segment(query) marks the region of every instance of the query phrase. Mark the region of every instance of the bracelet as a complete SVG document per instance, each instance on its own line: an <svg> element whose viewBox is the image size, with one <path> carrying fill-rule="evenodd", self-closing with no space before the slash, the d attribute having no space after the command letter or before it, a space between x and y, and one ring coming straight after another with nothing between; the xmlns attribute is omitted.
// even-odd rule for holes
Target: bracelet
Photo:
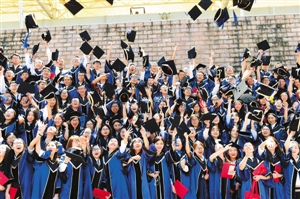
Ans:
<svg viewBox="0 0 300 199"><path fill-rule="evenodd" d="M39 133L39 137L40 135L42 138L43 135Z"/></svg>

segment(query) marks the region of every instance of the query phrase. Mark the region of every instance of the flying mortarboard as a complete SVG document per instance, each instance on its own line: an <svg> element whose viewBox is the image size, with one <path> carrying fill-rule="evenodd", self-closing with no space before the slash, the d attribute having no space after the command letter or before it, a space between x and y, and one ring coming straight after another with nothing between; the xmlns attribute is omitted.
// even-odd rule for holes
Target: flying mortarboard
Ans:
<svg viewBox="0 0 300 199"><path fill-rule="evenodd" d="M79 163L83 163L85 162L83 156L84 158L83 152L84 151L78 148L72 148L74 147L70 148L65 151L66 155L67 156L73 160L71 161L75 161Z"/></svg>
<svg viewBox="0 0 300 199"><path fill-rule="evenodd" d="M188 57L189 59L193 59L196 58L197 54L196 49L195 51L195 47L192 48L192 49L188 51Z"/></svg>
<svg viewBox="0 0 300 199"><path fill-rule="evenodd" d="M109 5L113 5L113 1L115 0L105 0L109 3L111 4Z"/></svg>
<svg viewBox="0 0 300 199"><path fill-rule="evenodd" d="M40 93L44 98L45 99L50 99L55 97L55 93L57 90L52 84L48 84L47 87L44 88Z"/></svg>
<svg viewBox="0 0 300 199"><path fill-rule="evenodd" d="M251 114L249 115L249 119L259 122L260 122L263 117L263 110L262 110L258 108L253 108L250 110Z"/></svg>
<svg viewBox="0 0 300 199"><path fill-rule="evenodd" d="M39 48L39 44L41 43L36 44L38 45L34 45L32 50L32 52L33 50L32 55L35 55L37 52Z"/></svg>
<svg viewBox="0 0 300 199"><path fill-rule="evenodd" d="M194 109L192 107L191 109L189 105L186 106L185 115L186 113L189 117L194 113Z"/></svg>
<svg viewBox="0 0 300 199"><path fill-rule="evenodd" d="M91 91L87 93L90 95L90 99L91 103L92 106L97 105L101 103L101 98L98 92L96 91Z"/></svg>
<svg viewBox="0 0 300 199"><path fill-rule="evenodd" d="M140 46L139 49L138 53L139 57L143 57L143 55L142 48Z"/></svg>
<svg viewBox="0 0 300 199"><path fill-rule="evenodd" d="M254 67L261 66L262 65L262 61L258 59L255 57L254 56L250 62L250 67Z"/></svg>
<svg viewBox="0 0 300 199"><path fill-rule="evenodd" d="M154 118L153 118L149 120L142 124L142 125L145 129L151 133L160 132L160 129L156 122Z"/></svg>
<svg viewBox="0 0 300 199"><path fill-rule="evenodd" d="M292 74L293 78L295 78L299 79L300 77L300 68L296 67L292 67Z"/></svg>
<svg viewBox="0 0 300 199"><path fill-rule="evenodd" d="M206 120L213 121L217 116L217 114L213 113L206 113L201 116L200 121L205 121Z"/></svg>
<svg viewBox="0 0 300 199"><path fill-rule="evenodd" d="M165 75L170 76L178 74L175 64L174 60L168 60L170 61L166 61L162 63L161 68Z"/></svg>
<svg viewBox="0 0 300 199"><path fill-rule="evenodd" d="M247 47L244 52L243 58L246 59L250 56L251 56L251 55L250 51Z"/></svg>
<svg viewBox="0 0 300 199"><path fill-rule="evenodd" d="M134 42L135 40L136 35L136 31L132 30L127 30L126 33L126 37L129 42Z"/></svg>
<svg viewBox="0 0 300 199"><path fill-rule="evenodd" d="M136 87L142 94L143 97L147 97L145 87L146 85L143 83L139 83Z"/></svg>
<svg viewBox="0 0 300 199"><path fill-rule="evenodd" d="M157 65L161 67L163 62L165 62L166 61L164 55L157 63Z"/></svg>
<svg viewBox="0 0 300 199"><path fill-rule="evenodd" d="M185 133L190 134L191 130L189 128L186 124L185 122L180 122L182 123L178 126L177 131L182 133L183 135Z"/></svg>
<svg viewBox="0 0 300 199"><path fill-rule="evenodd" d="M191 18L195 21L202 13L200 9L199 9L197 5L196 5L188 12L188 16L189 14Z"/></svg>
<svg viewBox="0 0 300 199"><path fill-rule="evenodd" d="M214 17L214 22L216 23L217 27L219 27L223 26L223 25L229 18L229 16L227 8L222 9L220 8L219 8Z"/></svg>
<svg viewBox="0 0 300 199"><path fill-rule="evenodd" d="M199 92L202 100L207 101L209 95L207 90L205 89L207 88L199 88Z"/></svg>
<svg viewBox="0 0 300 199"><path fill-rule="evenodd" d="M41 77L39 76L34 75L30 75L26 80L26 82L30 83L28 84L33 84L34 85L37 81L38 83L38 79L39 81Z"/></svg>
<svg viewBox="0 0 300 199"><path fill-rule="evenodd" d="M30 45L29 46L28 41L30 36L29 33L27 33L25 39L22 39L21 42L22 42L22 46L20 46L24 49L27 49Z"/></svg>
<svg viewBox="0 0 300 199"><path fill-rule="evenodd" d="M253 5L254 1L255 0L242 0L238 3L238 7L243 10L250 11Z"/></svg>
<svg viewBox="0 0 300 199"><path fill-rule="evenodd" d="M59 56L59 52L56 48L55 52L52 52L52 57L51 55L52 61L57 61Z"/></svg>
<svg viewBox="0 0 300 199"><path fill-rule="evenodd" d="M288 73L283 66L281 66L279 67L274 69L273 72L277 74L279 75L277 76L285 77Z"/></svg>
<svg viewBox="0 0 300 199"><path fill-rule="evenodd" d="M289 126L290 126L290 130L292 131L296 131L296 132L300 130L300 120L298 117L297 119L295 115L291 122Z"/></svg>
<svg viewBox="0 0 300 199"><path fill-rule="evenodd" d="M232 96L233 95L234 87L230 84L226 84L228 85L224 85L220 87L220 92L224 94L226 96Z"/></svg>
<svg viewBox="0 0 300 199"><path fill-rule="evenodd" d="M299 42L295 50L295 53L300 52L300 44Z"/></svg>
<svg viewBox="0 0 300 199"><path fill-rule="evenodd" d="M129 49L123 49L125 57L125 58L127 61L132 60L133 63L134 61L134 53L131 46L129 46Z"/></svg>
<svg viewBox="0 0 300 199"><path fill-rule="evenodd" d="M41 36L44 41L50 42L52 38L49 30L47 30L46 33L42 33L42 35Z"/></svg>
<svg viewBox="0 0 300 199"><path fill-rule="evenodd" d="M53 61L51 60L45 65L45 67L49 68L53 65Z"/></svg>
<svg viewBox="0 0 300 199"><path fill-rule="evenodd" d="M91 38L87 31L86 30L84 31L79 34L83 42L84 41L90 41L91 39Z"/></svg>
<svg viewBox="0 0 300 199"><path fill-rule="evenodd" d="M270 97L273 93L275 90L275 89L269 86L264 84L260 84L259 88L256 90L257 94L264 96Z"/></svg>
<svg viewBox="0 0 300 199"><path fill-rule="evenodd" d="M105 95L109 98L110 98L114 97L112 96L115 95L115 89L114 91L115 87L111 84L107 83L105 83L103 89L105 91Z"/></svg>
<svg viewBox="0 0 300 199"><path fill-rule="evenodd" d="M187 87L189 83L188 82L189 77L185 76L184 76L180 82L180 86L181 88L186 87Z"/></svg>
<svg viewBox="0 0 300 199"><path fill-rule="evenodd" d="M143 67L147 67L149 64L149 57L150 56L146 55L144 56L143 57Z"/></svg>
<svg viewBox="0 0 300 199"><path fill-rule="evenodd" d="M80 3L75 0L71 0L63 5L75 16L78 12L84 8Z"/></svg>
<svg viewBox="0 0 300 199"><path fill-rule="evenodd" d="M112 65L113 70L114 69L118 72L119 72L123 71L126 66L121 60L117 58Z"/></svg>
<svg viewBox="0 0 300 199"><path fill-rule="evenodd" d="M149 106L151 106L150 101L146 98L142 98L140 101L140 107L141 113L150 113L150 111L151 107Z"/></svg>
<svg viewBox="0 0 300 199"><path fill-rule="evenodd" d="M27 94L25 93L34 93L35 91L35 86L31 84L30 84L27 82L22 82L18 87L18 88L17 92L22 94L25 95Z"/></svg>
<svg viewBox="0 0 300 199"><path fill-rule="evenodd" d="M26 15L25 19L25 23L27 30L28 33L29 31L29 29L32 28L38 28L38 26L35 20L35 15L33 14L28 14L30 15Z"/></svg>
<svg viewBox="0 0 300 199"><path fill-rule="evenodd" d="M180 122L181 117L179 117L181 116L176 114L173 119L172 121L171 130L174 130L174 128L177 128Z"/></svg>
<svg viewBox="0 0 300 199"><path fill-rule="evenodd" d="M211 0L202 0L197 4L206 11L210 6L211 6L212 2Z"/></svg>
<svg viewBox="0 0 300 199"><path fill-rule="evenodd" d="M258 49L260 49L264 51L270 49L270 48L269 44L267 40L264 40L258 43L257 44Z"/></svg>
<svg viewBox="0 0 300 199"><path fill-rule="evenodd" d="M6 67L7 63L7 59L1 52L0 54L0 66Z"/></svg>
<svg viewBox="0 0 300 199"><path fill-rule="evenodd" d="M100 59L103 55L105 53L99 46L95 46L93 50L93 55L94 55L98 58L96 59Z"/></svg>
<svg viewBox="0 0 300 199"><path fill-rule="evenodd" d="M238 1L240 0L233 0L233 6L237 6L238 5Z"/></svg>
<svg viewBox="0 0 300 199"><path fill-rule="evenodd" d="M80 48L80 49L85 55L89 55L90 53L93 49L87 41L86 41L83 43L82 44Z"/></svg>
<svg viewBox="0 0 300 199"><path fill-rule="evenodd" d="M196 70L198 70L200 68L206 68L206 65L200 63L196 66Z"/></svg>
<svg viewBox="0 0 300 199"><path fill-rule="evenodd" d="M119 94L119 101L123 103L126 103L129 99L131 95L124 87L121 92Z"/></svg>
<svg viewBox="0 0 300 199"><path fill-rule="evenodd" d="M128 46L127 42L126 44L122 39L121 41L121 47L122 49L126 49Z"/></svg>
<svg viewBox="0 0 300 199"><path fill-rule="evenodd" d="M220 67L216 69L215 68L216 73L216 77L218 77L220 79L225 78L225 68L224 67Z"/></svg>
<svg viewBox="0 0 300 199"><path fill-rule="evenodd" d="M245 81L241 81L236 87L233 92L234 98L234 100L236 100L240 98L245 92L248 88L248 87Z"/></svg>
<svg viewBox="0 0 300 199"><path fill-rule="evenodd" d="M265 66L270 65L270 61L272 56L262 56L261 59L263 65Z"/></svg>
<svg viewBox="0 0 300 199"><path fill-rule="evenodd" d="M93 108L95 115L98 115L102 120L107 114L107 110L105 106L99 106L101 107L93 106Z"/></svg>

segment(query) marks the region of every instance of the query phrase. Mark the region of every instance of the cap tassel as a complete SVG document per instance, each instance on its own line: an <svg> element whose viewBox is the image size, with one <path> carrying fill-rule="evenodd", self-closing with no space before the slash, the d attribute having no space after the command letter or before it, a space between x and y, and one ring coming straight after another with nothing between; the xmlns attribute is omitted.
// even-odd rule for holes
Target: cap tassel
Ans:
<svg viewBox="0 0 300 199"><path fill-rule="evenodd" d="M225 20L223 19L221 20L222 24L221 30L225 29L224 28L225 22Z"/></svg>
<svg viewBox="0 0 300 199"><path fill-rule="evenodd" d="M28 42L29 38L29 34L28 32L22 44L22 48L25 49L27 49L29 46Z"/></svg>
<svg viewBox="0 0 300 199"><path fill-rule="evenodd" d="M238 18L234 10L233 9L234 22L236 25L238 22Z"/></svg>

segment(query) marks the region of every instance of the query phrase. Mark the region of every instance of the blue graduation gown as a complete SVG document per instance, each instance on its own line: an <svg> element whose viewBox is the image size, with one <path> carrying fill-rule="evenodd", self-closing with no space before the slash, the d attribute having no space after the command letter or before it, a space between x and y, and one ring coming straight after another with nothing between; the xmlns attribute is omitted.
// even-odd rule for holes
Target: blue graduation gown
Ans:
<svg viewBox="0 0 300 199"><path fill-rule="evenodd" d="M50 194L52 194L51 196L52 198L55 194L55 189L59 188L61 187L61 183L59 178L58 177L58 172L59 174L58 168L59 164L56 162L51 162L49 159L51 152L52 151L46 151L40 156L45 160L43 161L35 161L34 165L33 184L32 194L31 199L42 198Z"/></svg>
<svg viewBox="0 0 300 199"><path fill-rule="evenodd" d="M100 182L101 183L100 188L106 188L111 194L111 199L121 199L130 198L129 193L128 182L125 173L125 171L122 165L122 161L120 160L125 157L127 153L125 152L122 153L118 150L117 150L108 155L105 155L103 158L104 167L101 175Z"/></svg>
<svg viewBox="0 0 300 199"><path fill-rule="evenodd" d="M237 175L241 178L242 182L241 191L241 198L245 198L245 193L246 191L250 191L251 189L253 179L253 175L252 173L259 164L259 160L256 158L255 157L253 161L252 162L250 158L249 160L248 158L246 166L243 171L239 169L239 165L242 160L241 159L239 160L238 161L236 169ZM268 179L270 180L260 180L258 181L259 191L261 199L269 199L269 188L270 188L274 187L274 183L273 179ZM268 170L266 175L264 176L270 175L270 170L269 165L265 162L263 162L267 169Z"/></svg>

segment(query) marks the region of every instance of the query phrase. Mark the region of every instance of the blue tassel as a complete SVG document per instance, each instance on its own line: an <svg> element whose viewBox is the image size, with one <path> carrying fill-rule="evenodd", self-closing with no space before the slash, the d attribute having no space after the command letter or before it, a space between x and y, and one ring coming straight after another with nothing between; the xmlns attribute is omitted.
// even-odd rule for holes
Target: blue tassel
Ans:
<svg viewBox="0 0 300 199"><path fill-rule="evenodd" d="M233 9L234 22L236 25L238 22L238 18L234 10Z"/></svg>
<svg viewBox="0 0 300 199"><path fill-rule="evenodd" d="M22 48L25 49L27 49L29 46L28 42L29 38L29 33L28 33L25 38L22 44Z"/></svg>
<svg viewBox="0 0 300 199"><path fill-rule="evenodd" d="M221 28L223 31L225 22L224 17L221 22L222 24L222 28Z"/></svg>

